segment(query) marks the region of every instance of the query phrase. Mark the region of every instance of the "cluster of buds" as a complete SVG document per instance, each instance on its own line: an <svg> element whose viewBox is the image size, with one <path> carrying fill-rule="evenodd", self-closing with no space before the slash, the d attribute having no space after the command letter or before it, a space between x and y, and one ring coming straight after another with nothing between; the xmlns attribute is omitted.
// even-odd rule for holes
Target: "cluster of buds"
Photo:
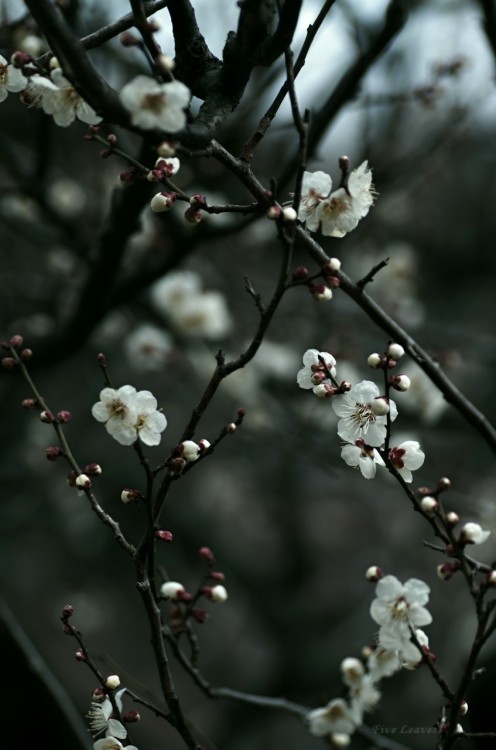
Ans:
<svg viewBox="0 0 496 750"><path fill-rule="evenodd" d="M352 387L351 383L347 381L343 381L338 385L332 385L329 383L321 383L314 388L314 394L319 398L330 398L336 395L341 395L350 391Z"/></svg>
<svg viewBox="0 0 496 750"><path fill-rule="evenodd" d="M2 358L1 362L4 369L11 369L17 365L19 361L26 362L30 360L33 354L32 350L27 348L21 348L23 345L23 337L20 335L13 335L9 341L4 341L0 344L3 349L12 353L12 349L21 350L16 356L7 356Z"/></svg>
<svg viewBox="0 0 496 750"><path fill-rule="evenodd" d="M175 157L159 157L156 161L153 169L150 170L147 174L147 180L151 182L160 182L165 179L169 178L177 173L180 167L180 160Z"/></svg>
<svg viewBox="0 0 496 750"><path fill-rule="evenodd" d="M281 207L275 204L269 207L266 214L268 219L275 221L281 221L285 223L292 223L296 222L297 218L297 213L292 206Z"/></svg>

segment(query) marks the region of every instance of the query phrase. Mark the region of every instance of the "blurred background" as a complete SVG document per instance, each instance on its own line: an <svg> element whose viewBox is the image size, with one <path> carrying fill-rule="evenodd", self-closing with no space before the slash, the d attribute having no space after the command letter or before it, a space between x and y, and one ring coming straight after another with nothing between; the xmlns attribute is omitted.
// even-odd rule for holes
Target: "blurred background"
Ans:
<svg viewBox="0 0 496 750"><path fill-rule="evenodd" d="M343 693L339 663L372 642L376 628L368 612L375 591L363 575L373 563L402 580L421 578L431 586L429 640L440 670L451 682L459 676L476 628L471 603L462 580L438 581L439 554L423 547L432 534L384 471L370 482L342 462L332 407L295 385L302 354L312 347L335 355L339 380L375 379L366 362L370 352L385 350L389 339L338 289L331 302L317 303L303 286L286 295L256 359L222 384L195 437L212 440L243 406L248 411L243 426L172 488L162 525L174 533L174 542L159 549L160 562L169 577L194 590L205 571L197 548L210 545L227 580L228 603L208 606L211 617L198 628L201 672L215 685L286 698L314 708ZM141 181L123 189L118 176L127 164L117 156L101 160L97 143L84 141L86 126L78 122L65 130L12 94L1 105L0 171L1 337L21 333L34 352L32 374L53 412L67 408L74 416L65 433L80 464L99 462L104 472L94 483L101 503L136 544L146 523L143 510L120 502L123 487L144 487L144 476L133 451L119 446L90 415L103 384L95 355L105 351L113 383L153 391L169 422L160 447L145 450L156 465L174 448L212 373L219 348L236 357L251 340L259 318L243 277L268 301L277 279L281 251L271 221L234 214L208 216L196 227L186 223L180 203L167 214L153 215L148 204L157 187ZM439 363L492 422L496 417L495 363L496 105L493 46L496 38L492 1L432 0L391 4L407 15L360 73L357 69L382 34L388 5L380 0L341 0L334 5L316 39L296 86L301 108L309 107L316 119L344 76L355 70L355 86L337 102L312 145L307 168L326 171L339 182L338 157L347 153L355 166L368 159L378 194L376 205L355 231L341 239L316 237L352 278L359 279L384 257L390 260L367 290ZM59 617L65 603L75 607L74 621L105 674L118 673L124 685L160 696L147 625L133 581L132 565L80 496L67 486L65 466L45 460L45 448L56 443L50 427L20 405L30 393L16 371L0 375L1 431L0 577L2 593L2 658L12 712L29 696L29 721L6 730L7 750L28 747L28 738L92 745L82 721L96 686L90 672L73 658L77 645L63 634ZM412 378L412 390L399 396L393 440L418 439L427 457L412 486L434 485L440 476L451 477L446 507L496 533L496 476L490 449L437 392L413 362L404 359L400 369ZM185 711L204 747L249 750L312 748L320 743L290 714L205 698L175 662L174 673ZM367 719L369 724L431 728L439 716L441 698L426 669L384 679L382 704ZM238 156L284 80L284 66L280 59L269 69L256 69L240 105L217 138ZM253 169L264 185L279 179L281 200L289 200L293 184L287 173L299 145L286 102L254 156ZM203 193L210 204L251 202L252 198L215 160L181 157L181 169L174 179L186 193ZM7 58L19 47L38 57L47 45L20 1L1 2L0 53ZM89 53L98 70L117 88L147 68L138 50L122 47L118 38ZM220 56L227 33L235 29L239 10L233 0L195 0L197 20L213 52ZM496 662L494 644L487 644L480 666L487 670L474 684L465 730L496 730L488 705ZM60 5L80 37L130 11L126 3L67 2ZM139 748L183 746L176 732L144 710L131 738ZM297 53L322 3L305 0L292 49ZM155 14L164 53L175 53L166 9ZM410 733L393 737L408 748L434 747L434 737ZM116 129L121 148L138 157L140 140ZM23 660L27 652L39 667L40 683ZM491 541L476 553L491 563ZM294 266L313 263L298 249ZM370 747L371 741L355 737L351 747Z"/></svg>

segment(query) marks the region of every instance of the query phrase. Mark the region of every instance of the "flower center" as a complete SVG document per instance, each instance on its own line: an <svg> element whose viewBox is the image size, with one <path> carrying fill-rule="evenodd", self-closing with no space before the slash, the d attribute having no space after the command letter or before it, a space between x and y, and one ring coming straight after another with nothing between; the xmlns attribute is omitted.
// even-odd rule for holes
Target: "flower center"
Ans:
<svg viewBox="0 0 496 750"><path fill-rule="evenodd" d="M350 417L350 421L356 426L366 432L370 424L371 423L375 422L375 416L372 411L369 404L356 403L355 408Z"/></svg>
<svg viewBox="0 0 496 750"><path fill-rule="evenodd" d="M146 415L138 415L135 425L135 427L138 432L146 426Z"/></svg>
<svg viewBox="0 0 496 750"><path fill-rule="evenodd" d="M127 406L123 402L119 400L114 400L109 406L109 410L112 417L124 418L127 413Z"/></svg>
<svg viewBox="0 0 496 750"><path fill-rule="evenodd" d="M408 620L409 612L409 606L403 597L401 597L390 603L389 607L390 609L392 618L397 620L401 620L403 621Z"/></svg>
<svg viewBox="0 0 496 750"><path fill-rule="evenodd" d="M142 99L141 103L143 109L147 109L155 114L159 114L163 109L165 105L165 96L163 92L158 92L156 93L150 93L145 95Z"/></svg>

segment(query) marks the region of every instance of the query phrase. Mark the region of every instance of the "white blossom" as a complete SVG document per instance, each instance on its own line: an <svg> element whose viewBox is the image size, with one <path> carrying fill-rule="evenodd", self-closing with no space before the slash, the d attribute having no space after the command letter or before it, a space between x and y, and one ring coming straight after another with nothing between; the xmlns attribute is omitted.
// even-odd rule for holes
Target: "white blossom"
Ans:
<svg viewBox="0 0 496 750"><path fill-rule="evenodd" d="M371 409L371 402L380 395L378 387L372 381L362 381L352 387L349 392L332 398L332 406L335 412L340 419L338 423L338 435L345 441L353 444L361 438L368 446L375 447L381 446L385 439L386 433L387 416L376 416ZM394 401L389 400L389 417L393 422L397 415L397 409Z"/></svg>
<svg viewBox="0 0 496 750"><path fill-rule="evenodd" d="M130 112L132 124L143 129L157 129L172 133L182 130L186 123L186 115L184 110L189 104L191 93L187 86L178 81L159 83L152 78L140 74L129 83L125 85L120 93L120 98L125 108Z"/></svg>
<svg viewBox="0 0 496 750"><path fill-rule="evenodd" d="M412 670L418 667L423 658L424 653L412 640L407 644L405 645L401 652L401 657L403 661L402 665L404 668ZM429 641L428 637L422 629L418 628L415 631L415 636L421 647L429 649Z"/></svg>
<svg viewBox="0 0 496 750"><path fill-rule="evenodd" d="M6 59L0 54L0 102L3 102L7 97L9 92L15 93L24 90L28 83L28 79L23 74L21 69L17 68L10 64L8 64Z"/></svg>
<svg viewBox="0 0 496 750"><path fill-rule="evenodd" d="M389 454L389 458L404 481L408 483L412 482L412 471L420 468L423 464L425 459L425 455L421 449L418 441L403 441L399 446L392 448Z"/></svg>
<svg viewBox="0 0 496 750"><path fill-rule="evenodd" d="M113 711L113 705L108 697L101 703L93 701L88 712L87 717L89 724L90 731L95 737L105 732L106 737L111 737L115 739L125 739L127 735L127 730L119 720L111 718ZM115 694L115 700L120 711L122 711L122 696L126 689L122 689Z"/></svg>
<svg viewBox="0 0 496 750"><path fill-rule="evenodd" d="M347 189L343 187L331 193L329 197L319 203L312 217L310 224L307 219L307 227L312 231L316 231L320 223L322 234L327 236L342 237L357 226L361 218L365 217L373 203L375 194L372 182L372 174L367 162L365 161L349 175Z"/></svg>
<svg viewBox="0 0 496 750"><path fill-rule="evenodd" d="M122 744L117 738L110 736L96 741L93 745L93 750L124 750L124 746ZM137 748L133 745L126 745L125 750L137 750Z"/></svg>
<svg viewBox="0 0 496 750"><path fill-rule="evenodd" d="M161 434L167 425L167 421L164 415L156 410L157 402L154 396L148 391L137 392L134 387L127 385L116 390L111 388L104 388L100 394L100 401L94 404L92 408L92 415L99 421L104 423L108 433L122 445L132 445L138 438L148 446L158 445L161 439Z"/></svg>
<svg viewBox="0 0 496 750"><path fill-rule="evenodd" d="M367 667L369 675L374 682L379 682L382 678L391 676L402 668L402 663L397 650L391 651L386 649L379 645L367 659Z"/></svg>
<svg viewBox="0 0 496 750"><path fill-rule="evenodd" d="M348 444L343 446L341 452L341 456L347 465L352 467L359 468L363 476L367 479L375 478L376 472L376 465L385 466L383 459L375 448L368 447L363 440L358 440L354 445Z"/></svg>
<svg viewBox="0 0 496 750"><path fill-rule="evenodd" d="M345 701L340 698L335 698L326 707L315 709L307 714L306 719L308 723L310 733L316 736L324 736L328 734L335 733L352 734L357 726L352 713L351 709Z"/></svg>
<svg viewBox="0 0 496 750"><path fill-rule="evenodd" d="M303 361L304 367L300 369L297 375L297 382L301 389L313 389L315 394L315 387L324 384L332 384L325 370L329 371L333 378L336 376L336 361L334 357L327 352L321 352L316 349L308 349L303 356Z"/></svg>
<svg viewBox="0 0 496 750"><path fill-rule="evenodd" d="M81 96L68 79L64 76L61 68L56 68L51 71L50 79L36 74L30 78L28 91L34 98L34 103L41 106L46 114L52 115L56 124L62 127L67 127L77 118L83 122L92 125L97 124L103 120Z"/></svg>
<svg viewBox="0 0 496 750"><path fill-rule="evenodd" d="M332 188L332 182L331 177L322 171L318 171L313 173L305 171L303 176L301 198L298 213L298 219L303 222L306 222L307 226L310 231L316 231L318 228L318 219L316 222L315 215L316 209L321 201L329 195Z"/></svg>
<svg viewBox="0 0 496 750"><path fill-rule="evenodd" d="M215 603L224 603L228 598L228 593L226 589L223 585L218 584L218 585L212 587L210 594L211 599Z"/></svg>
<svg viewBox="0 0 496 750"><path fill-rule="evenodd" d="M407 661L411 653L411 629L430 624L433 618L424 606L428 601L430 588L423 581L416 579L409 579L404 585L393 575L384 576L376 585L376 599L372 602L370 612L374 621L380 625L379 638L379 643L385 650L404 652L408 654Z"/></svg>

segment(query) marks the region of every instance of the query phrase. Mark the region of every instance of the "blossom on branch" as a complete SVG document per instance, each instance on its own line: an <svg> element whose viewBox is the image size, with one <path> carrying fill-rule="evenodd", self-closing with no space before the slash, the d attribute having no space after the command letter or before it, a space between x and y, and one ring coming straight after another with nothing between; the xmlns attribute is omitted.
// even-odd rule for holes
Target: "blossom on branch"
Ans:
<svg viewBox="0 0 496 750"><path fill-rule="evenodd" d="M320 170L314 173L305 171L303 176L301 198L298 213L298 219L303 222L306 222L307 228L311 231L317 231L319 223L319 221L316 217L316 210L322 200L330 194L332 187L332 180L330 176Z"/></svg>
<svg viewBox="0 0 496 750"><path fill-rule="evenodd" d="M119 443L126 446L131 445L139 439L148 446L159 445L161 438L161 434L168 424L164 415L157 410L157 401L151 392L147 391L137 392L134 387L127 385L116 390L111 388L104 388L100 394L100 400L92 406L92 414L96 420L105 423L106 430Z"/></svg>
<svg viewBox="0 0 496 750"><path fill-rule="evenodd" d="M28 92L34 99L34 104L41 107L46 114L52 115L56 124L62 127L66 127L73 123L76 118L90 125L95 125L101 122L102 118L96 114L94 110L81 96L70 81L63 75L63 71L59 68L55 68L51 73L50 79L40 75L35 75L30 78Z"/></svg>
<svg viewBox="0 0 496 750"><path fill-rule="evenodd" d="M368 479L376 477L376 465L385 466L384 461L376 449L366 445L363 440L357 440L354 445L348 444L343 446L341 452L341 456L347 465L352 467L359 468L363 476Z"/></svg>
<svg viewBox="0 0 496 750"><path fill-rule="evenodd" d="M172 133L182 130L186 124L186 116L184 109L189 105L191 93L187 86L179 81L174 81L160 84L151 77L140 75L125 85L120 93L120 99L125 108L130 112L132 124L143 129L157 129Z"/></svg>
<svg viewBox="0 0 496 750"><path fill-rule="evenodd" d="M315 393L315 387L324 384L331 384L331 380L328 373L334 378L336 377L336 360L331 354L314 349L308 349L303 356L303 361L304 367L300 369L297 375L297 382L301 389L313 389Z"/></svg>
<svg viewBox="0 0 496 750"><path fill-rule="evenodd" d="M338 423L338 435L345 441L356 445L356 440L362 440L370 447L380 447L386 438L387 420L387 415L375 415L370 404L380 395L378 387L372 381L362 381L352 387L350 391L342 395L338 395L332 399L333 409L340 419ZM398 416L395 401L389 400L389 417L392 422Z"/></svg>
<svg viewBox="0 0 496 750"><path fill-rule="evenodd" d="M411 629L430 624L432 620L432 616L424 606L428 602L430 589L426 583L417 579L409 579L404 585L393 575L384 576L376 585L376 596L371 605L370 613L375 622L380 625L379 638L379 645L388 651L399 651L404 661L414 661L419 649L411 642Z"/></svg>
<svg viewBox="0 0 496 750"><path fill-rule="evenodd" d="M391 449L389 456L392 463L405 482L412 483L412 471L420 468L423 464L425 459L425 455L421 449L418 441L405 441L398 446Z"/></svg>
<svg viewBox="0 0 496 750"><path fill-rule="evenodd" d="M28 83L28 79L23 74L21 70L10 64L8 64L6 59L0 54L0 102L3 102L7 97L9 92L17 93L25 89Z"/></svg>

